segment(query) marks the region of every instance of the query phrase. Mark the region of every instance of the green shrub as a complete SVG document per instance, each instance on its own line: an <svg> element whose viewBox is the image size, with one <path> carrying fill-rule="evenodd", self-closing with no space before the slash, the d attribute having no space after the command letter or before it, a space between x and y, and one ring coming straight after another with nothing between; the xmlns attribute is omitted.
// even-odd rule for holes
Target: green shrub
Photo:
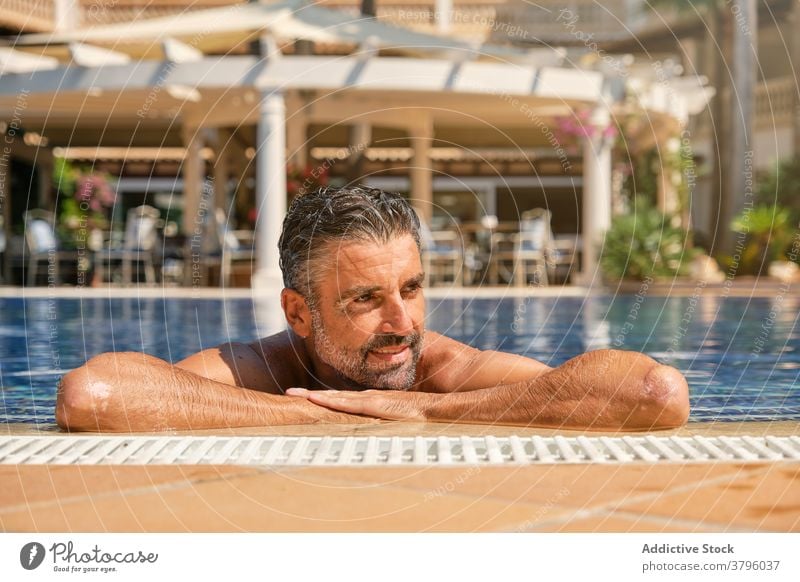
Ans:
<svg viewBox="0 0 800 582"><path fill-rule="evenodd" d="M758 202L763 205L777 205L789 208L796 219L800 218L800 157L780 161L770 172L759 175L757 190Z"/></svg>
<svg viewBox="0 0 800 582"><path fill-rule="evenodd" d="M690 261L699 251L687 248L688 234L684 229L672 226L669 219L642 198L637 198L631 214L614 217L611 227L606 234L601 259L601 267L607 278L643 280L649 277L672 277L685 274Z"/></svg>
<svg viewBox="0 0 800 582"><path fill-rule="evenodd" d="M786 252L793 235L791 210L783 206L762 204L742 211L732 222L731 227L737 234L735 238L736 248L734 255L724 257L723 262L730 268L735 268L737 274L760 275L766 273L771 261L786 260Z"/></svg>

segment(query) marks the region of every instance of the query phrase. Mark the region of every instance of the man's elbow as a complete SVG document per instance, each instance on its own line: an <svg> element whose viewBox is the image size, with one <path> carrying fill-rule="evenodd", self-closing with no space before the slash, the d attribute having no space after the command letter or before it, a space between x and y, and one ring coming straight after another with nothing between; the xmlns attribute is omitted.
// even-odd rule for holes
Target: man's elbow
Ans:
<svg viewBox="0 0 800 582"><path fill-rule="evenodd" d="M644 407L645 414L640 420L641 428L650 429L658 429L673 428L683 426L687 422L690 410L688 385L682 373L673 367L658 364L645 376L645 396L648 401Z"/></svg>
<svg viewBox="0 0 800 582"><path fill-rule="evenodd" d="M103 354L93 358L82 366L66 374L59 383L56 402L55 415L56 422L61 429L69 431L95 431L108 430L104 416L108 410L111 396L111 389L109 384L100 372L109 364L108 360L109 354Z"/></svg>

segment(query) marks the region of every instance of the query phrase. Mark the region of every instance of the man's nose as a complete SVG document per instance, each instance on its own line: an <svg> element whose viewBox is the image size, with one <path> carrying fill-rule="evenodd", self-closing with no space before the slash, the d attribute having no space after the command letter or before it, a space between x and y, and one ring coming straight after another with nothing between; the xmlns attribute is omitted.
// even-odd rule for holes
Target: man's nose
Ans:
<svg viewBox="0 0 800 582"><path fill-rule="evenodd" d="M382 316L381 332L386 333L391 333L399 335L407 335L413 331L414 323L409 311L409 307L400 295L387 298L383 305Z"/></svg>

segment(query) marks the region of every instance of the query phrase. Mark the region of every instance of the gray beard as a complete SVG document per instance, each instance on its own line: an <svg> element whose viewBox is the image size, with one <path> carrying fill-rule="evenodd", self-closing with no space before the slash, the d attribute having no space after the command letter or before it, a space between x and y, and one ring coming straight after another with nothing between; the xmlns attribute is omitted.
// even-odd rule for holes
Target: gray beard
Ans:
<svg viewBox="0 0 800 582"><path fill-rule="evenodd" d="M412 388L416 377L416 369L421 354L422 334L415 332L407 336L383 335L376 335L358 351L352 351L339 347L327 334L318 312L312 309L312 329L314 336L314 348L318 357L337 372L342 379L354 384L353 389L369 389L408 390ZM412 353L411 360L394 368L379 368L366 361L370 350L395 345L408 345Z"/></svg>

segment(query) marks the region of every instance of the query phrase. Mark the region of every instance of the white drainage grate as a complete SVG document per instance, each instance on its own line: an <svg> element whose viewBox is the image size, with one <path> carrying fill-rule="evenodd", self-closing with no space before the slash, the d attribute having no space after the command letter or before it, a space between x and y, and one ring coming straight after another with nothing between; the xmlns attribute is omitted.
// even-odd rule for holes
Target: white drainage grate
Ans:
<svg viewBox="0 0 800 582"><path fill-rule="evenodd" d="M800 437L676 437L628 436L620 438L600 437L492 437L316 437L100 436L66 436L0 436L0 464L46 464L69 465L225 464L266 466L491 465L659 462L758 461L800 460Z"/></svg>

